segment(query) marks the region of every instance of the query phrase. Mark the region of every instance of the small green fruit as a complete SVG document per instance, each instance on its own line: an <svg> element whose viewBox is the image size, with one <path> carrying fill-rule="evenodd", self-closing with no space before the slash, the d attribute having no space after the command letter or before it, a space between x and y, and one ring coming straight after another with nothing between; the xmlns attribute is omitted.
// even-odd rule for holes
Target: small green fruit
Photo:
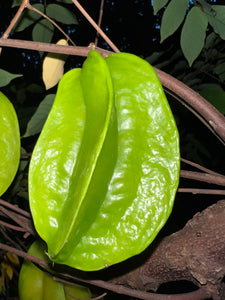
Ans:
<svg viewBox="0 0 225 300"><path fill-rule="evenodd" d="M48 275L41 270L28 260L25 260L22 266L19 277L19 294L20 300L48 300L52 299L57 300L71 300L75 298L82 299L90 299L91 295L89 289L81 286L76 286L67 284L63 284L52 279L52 277ZM49 261L45 253L45 244L39 241L35 241L31 246L28 252L29 254L44 260Z"/></svg>

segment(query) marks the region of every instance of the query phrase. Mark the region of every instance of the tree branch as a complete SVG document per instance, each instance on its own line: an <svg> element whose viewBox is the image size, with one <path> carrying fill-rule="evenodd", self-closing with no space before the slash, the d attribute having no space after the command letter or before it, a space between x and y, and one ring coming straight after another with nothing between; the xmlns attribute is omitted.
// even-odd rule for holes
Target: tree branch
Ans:
<svg viewBox="0 0 225 300"><path fill-rule="evenodd" d="M75 5L80 11L84 16L97 31L108 44L115 52L120 52L119 50L107 36L96 23L84 9L77 0L72 0L72 1Z"/></svg>
<svg viewBox="0 0 225 300"><path fill-rule="evenodd" d="M225 190L221 190L207 189L191 188L178 188L178 190L176 191L183 193L201 194L214 195L225 195Z"/></svg>
<svg viewBox="0 0 225 300"><path fill-rule="evenodd" d="M158 69L155 69L163 86L167 88L183 99L187 104L193 108L204 118L208 125L212 128L213 132L217 134L225 143L225 117L213 106L199 94L190 88L186 85L170 75Z"/></svg>
<svg viewBox="0 0 225 300"><path fill-rule="evenodd" d="M48 20L51 23L64 35L66 39L70 41L73 46L77 46L76 45L70 37L64 32L60 26L45 14L40 11L34 7L28 2L27 7L29 9L34 11L40 15L44 18Z"/></svg>
<svg viewBox="0 0 225 300"><path fill-rule="evenodd" d="M26 230L26 232L31 233L29 234L35 235L35 232L32 223L31 218L28 218L21 215L17 213L5 208L1 206L0 207L0 215L2 215L6 216L12 220Z"/></svg>
<svg viewBox="0 0 225 300"><path fill-rule="evenodd" d="M79 47L59 45L48 43L37 42L21 40L13 39L4 39L0 38L0 46L5 47L9 47L16 48L33 50L38 51L43 51L47 52L64 54L82 56L86 57L91 49L90 47ZM104 57L105 57L112 53L111 51L108 51L98 47L94 48Z"/></svg>
<svg viewBox="0 0 225 300"><path fill-rule="evenodd" d="M145 300L202 300L206 298L208 294L202 289L197 290L197 291L184 294L171 295L159 294L151 293L122 286L117 284L100 280L87 279L83 279L66 273L59 273L59 277L55 273L53 277L57 280L61 276L63 276L65 283L68 279L67 283L71 283L71 280L77 281L83 283L91 284L91 285L99 287L106 290L109 290L116 293L134 297ZM8 251L33 262L34 263L43 267L49 269L51 268L50 264L43 260L29 254L25 252L4 244L0 243L0 249Z"/></svg>
<svg viewBox="0 0 225 300"><path fill-rule="evenodd" d="M204 173L198 172L188 171L184 170L180 170L180 177L195 180L205 182L222 186L225 186L225 176L221 175L216 175Z"/></svg>
<svg viewBox="0 0 225 300"><path fill-rule="evenodd" d="M225 176L222 175L216 172L202 166L189 160L182 158L181 157L181 162L185 162L184 163L189 165L202 171L209 174L223 176L225 179Z"/></svg>
<svg viewBox="0 0 225 300"><path fill-rule="evenodd" d="M170 281L189 280L213 296L213 299L223 299L223 278L225 274L225 259L224 255L225 251L225 200L222 200L217 203L209 207L202 212L197 214L187 223L183 229L161 240L154 248L152 244L142 258L144 262L140 267L140 265L129 272L112 280L113 283L126 285L143 290L157 290L159 285Z"/></svg>
<svg viewBox="0 0 225 300"><path fill-rule="evenodd" d="M62 273L60 272L53 276L61 278L68 280L68 282L72 280L76 282L78 281L81 282L86 283L100 287L104 289L112 291L117 293L131 296L142 299L151 300L168 300L166 299L176 300L205 299L207 294L206 292L201 289L197 291L185 294L173 295L162 295L153 293L145 292L141 286L141 288L135 287L134 290L131 284L132 288L128 288L124 286L119 285L112 282L108 282L101 280L96 280L79 277L72 275L75 273ZM36 264L48 268L52 268L49 264L44 261L37 258L29 255L25 252L9 246L4 244L0 244L0 248L6 251L9 251L13 253L26 259L28 259ZM5 212L9 217L16 222L19 223L17 219L22 217L21 216L20 212L18 212L13 214ZM27 228L27 224L21 223L21 228L28 229L28 231L35 235L35 231L32 231L33 226L29 222L29 229ZM143 278L136 277L136 282L139 282L139 279L143 281ZM129 283L130 278L128 273L127 279ZM105 271L110 272L110 268ZM92 277L94 275L88 274ZM1 202L5 202L2 199ZM138 288L138 290L135 289Z"/></svg>
<svg viewBox="0 0 225 300"><path fill-rule="evenodd" d="M24 210L20 208L15 205L3 200L4 199L0 199L0 205L1 205L8 208L13 211L18 213L28 218L31 218L31 216L29 212L25 211Z"/></svg>
<svg viewBox="0 0 225 300"><path fill-rule="evenodd" d="M100 29L101 25L103 14L104 0L101 0L99 15L98 26ZM97 32L95 40L95 46L97 46L98 42L99 33Z"/></svg>
<svg viewBox="0 0 225 300"><path fill-rule="evenodd" d="M16 231L22 232L26 232L28 231L24 228L21 228L21 227L10 224L1 220L0 221L0 225L2 225L7 228L9 228Z"/></svg>
<svg viewBox="0 0 225 300"><path fill-rule="evenodd" d="M4 33L2 37L2 38L7 39L13 28L17 22L25 8L28 6L29 2L29 0L23 0L23 1L20 6L17 12L10 23L9 27L7 29Z"/></svg>
<svg viewBox="0 0 225 300"><path fill-rule="evenodd" d="M4 33L2 37L3 39L7 39L13 28L17 22L25 8L26 8L29 2L29 0L23 0L23 1L20 6L17 12L11 21L9 26ZM2 48L0 48L0 53L1 55Z"/></svg>
<svg viewBox="0 0 225 300"><path fill-rule="evenodd" d="M183 83L178 80L170 75L156 68L155 70L163 86L167 88L180 97L193 109L204 119L215 135L219 137L221 141L225 143L225 117L213 106L196 92ZM42 51L72 55L87 56L90 49L89 47L78 47L58 45L28 41L0 39L0 46L35 50L38 51ZM96 50L105 57L113 52L111 52L97 47Z"/></svg>

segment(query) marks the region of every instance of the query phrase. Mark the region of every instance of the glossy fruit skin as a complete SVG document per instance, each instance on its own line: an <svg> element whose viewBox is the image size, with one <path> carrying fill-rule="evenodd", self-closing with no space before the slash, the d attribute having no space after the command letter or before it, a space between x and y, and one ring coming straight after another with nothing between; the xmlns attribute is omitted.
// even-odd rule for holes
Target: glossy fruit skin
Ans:
<svg viewBox="0 0 225 300"><path fill-rule="evenodd" d="M52 299L57 300L71 300L75 297L81 299L87 299L91 298L90 292L86 287L63 284L52 279L52 277L48 275L36 266L29 260L25 260L22 266L19 277L19 284L18 282L19 294L20 300L48 300ZM45 253L46 247L43 242L39 241L35 241L31 246L28 252L31 255L46 261L50 261ZM72 297L69 296L72 295Z"/></svg>
<svg viewBox="0 0 225 300"><path fill-rule="evenodd" d="M16 174L19 165L20 157L20 137L19 126L17 116L15 110L13 106L7 97L0 91L0 196L6 191L12 182Z"/></svg>
<svg viewBox="0 0 225 300"><path fill-rule="evenodd" d="M97 270L122 261L143 251L152 241L165 223L171 212L179 178L179 137L175 122L157 75L148 63L134 55L123 53L115 53L104 59L95 51L91 51L82 68L73 70L64 75L59 85L55 102L33 153L29 174L29 182L30 204L36 230L48 245L48 254L53 261L87 271Z"/></svg>

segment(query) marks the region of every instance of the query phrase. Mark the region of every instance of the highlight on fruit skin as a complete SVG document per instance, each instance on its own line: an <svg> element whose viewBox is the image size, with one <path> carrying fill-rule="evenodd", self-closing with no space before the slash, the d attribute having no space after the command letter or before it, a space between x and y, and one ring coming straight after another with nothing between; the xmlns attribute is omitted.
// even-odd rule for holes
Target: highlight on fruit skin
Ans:
<svg viewBox="0 0 225 300"><path fill-rule="evenodd" d="M18 119L15 110L13 106L7 97L0 91L0 197L6 191L11 184L17 172L20 160L20 135Z"/></svg>

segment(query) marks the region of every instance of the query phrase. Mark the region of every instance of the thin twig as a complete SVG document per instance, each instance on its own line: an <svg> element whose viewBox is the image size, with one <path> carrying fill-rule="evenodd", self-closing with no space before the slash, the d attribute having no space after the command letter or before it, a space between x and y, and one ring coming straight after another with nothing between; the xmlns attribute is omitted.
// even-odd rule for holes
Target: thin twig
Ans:
<svg viewBox="0 0 225 300"><path fill-rule="evenodd" d="M222 142L225 142L225 117L214 107L210 103L189 87L172 76L156 68L155 70L163 86L167 88L172 91L182 99L188 104L187 108L193 112L193 108L195 111L212 131ZM77 47L58 45L35 42L28 41L12 40L0 39L0 46L12 47L42 51L75 55L83 56L87 56L90 50L90 47ZM105 57L113 52L104 50L100 48L95 49Z"/></svg>
<svg viewBox="0 0 225 300"><path fill-rule="evenodd" d="M119 50L114 44L101 29L96 23L85 10L80 4L77 0L72 0L72 1L75 5L80 11L83 15L97 31L108 44L112 49L112 50L116 52L120 52Z"/></svg>
<svg viewBox="0 0 225 300"><path fill-rule="evenodd" d="M53 24L67 39L68 40L72 43L73 46L77 46L76 45L73 41L60 27L61 26L59 26L50 18L45 14L40 11L32 6L29 2L27 5L27 8L34 11L39 14Z"/></svg>
<svg viewBox="0 0 225 300"><path fill-rule="evenodd" d="M73 276L69 274L60 273L59 275L65 276L70 279L81 282L90 284L116 293L130 296L145 300L201 300L206 299L208 295L206 293L203 289L199 289L196 291L184 294L169 295L163 294L158 294L137 290L107 282L100 280L90 280L78 278ZM46 268L50 269L50 265L45 261L29 254L25 252L4 244L0 243L0 249L5 250L3 251L8 251L33 262L34 263Z"/></svg>
<svg viewBox="0 0 225 300"><path fill-rule="evenodd" d="M50 265L45 261L29 254L21 250L19 250L13 247L9 246L5 244L0 243L0 249L2 249L2 250L16 254L16 255L25 258L23 259L27 259L41 266L46 268L50 268Z"/></svg>
<svg viewBox="0 0 225 300"><path fill-rule="evenodd" d="M181 161L200 170L206 173L214 175L218 175L225 178L225 176L213 171L198 164L186 159L182 158L181 157Z"/></svg>
<svg viewBox="0 0 225 300"><path fill-rule="evenodd" d="M11 32L13 28L17 22L25 8L28 6L29 2L29 0L23 0L23 1L20 6L18 10L15 15L11 21L9 26L4 33L2 37L3 38L7 39Z"/></svg>
<svg viewBox="0 0 225 300"><path fill-rule="evenodd" d="M24 232L28 231L26 229L21 227L10 224L1 220L0 219L0 224L4 226L5 227L9 228L16 231Z"/></svg>
<svg viewBox="0 0 225 300"><path fill-rule="evenodd" d="M64 54L81 56L86 57L92 48L87 47L72 46L60 45L48 43L29 41L13 39L1 39L0 37L0 46L9 47L39 51L43 51L47 52ZM104 58L113 52L97 47L94 49L99 52Z"/></svg>
<svg viewBox="0 0 225 300"><path fill-rule="evenodd" d="M190 188L178 188L178 192L185 193L199 194L216 195L225 195L225 190L220 190L206 189Z"/></svg>
<svg viewBox="0 0 225 300"><path fill-rule="evenodd" d="M108 293L103 293L103 294L97 297L91 298L81 298L84 300L99 300L104 298L107 294ZM77 300L82 300L79 298L77 298L73 296L68 292L66 287L64 287L65 292L69 297L69 298ZM56 281L61 282L62 282L62 281L56 278L55 279ZM65 281L63 281L66 283L69 283Z"/></svg>
<svg viewBox="0 0 225 300"><path fill-rule="evenodd" d="M21 248L20 245L15 242L14 239L13 239L6 233L4 229L0 226L0 231L1 233L5 238L6 239L15 247L17 248Z"/></svg>
<svg viewBox="0 0 225 300"><path fill-rule="evenodd" d="M31 214L28 212L22 209L17 206L6 201L2 199L0 199L0 205L2 205L6 207L11 209L11 210L15 211L24 216L28 218L31 218Z"/></svg>
<svg viewBox="0 0 225 300"><path fill-rule="evenodd" d="M91 300L96 300L103 299L106 295L107 297L107 293L106 292L101 295L97 297L91 298Z"/></svg>
<svg viewBox="0 0 225 300"><path fill-rule="evenodd" d="M91 298L91 300L95 300L104 299L105 296L107 296L107 293L106 292L97 297Z"/></svg>
<svg viewBox="0 0 225 300"><path fill-rule="evenodd" d="M206 173L196 172L184 170L180 170L180 177L181 177L194 180L205 182L222 186L225 186L225 176L219 175L210 174Z"/></svg>
<svg viewBox="0 0 225 300"><path fill-rule="evenodd" d="M0 206L0 212L11 219L16 223L22 227L22 228L26 229L26 231L33 235L35 235L35 232L32 225L31 219L29 219L23 216L18 214L19 213L12 212L12 211Z"/></svg>
<svg viewBox="0 0 225 300"><path fill-rule="evenodd" d="M104 0L101 0L99 15L98 25L100 29L101 26L103 14ZM95 45L96 47L98 43L99 33L97 32L95 40Z"/></svg>
<svg viewBox="0 0 225 300"><path fill-rule="evenodd" d="M152 293L134 289L102 280L87 280L71 276L70 274L61 274L64 275L69 279L69 278L77 280L81 282L86 283L114 292L114 293L121 294L145 300L202 300L206 299L207 295L205 291L201 289L199 289L196 291L188 293L182 294L169 294L171 295Z"/></svg>
<svg viewBox="0 0 225 300"><path fill-rule="evenodd" d="M10 24L4 33L2 37L2 38L7 39L11 32L13 28L17 22L25 8L26 8L29 2L29 0L23 0L23 1L20 6L17 12L11 21ZM1 55L2 48L0 48L0 53Z"/></svg>
<svg viewBox="0 0 225 300"><path fill-rule="evenodd" d="M28 153L21 153L21 158L31 157L32 156L32 152Z"/></svg>

